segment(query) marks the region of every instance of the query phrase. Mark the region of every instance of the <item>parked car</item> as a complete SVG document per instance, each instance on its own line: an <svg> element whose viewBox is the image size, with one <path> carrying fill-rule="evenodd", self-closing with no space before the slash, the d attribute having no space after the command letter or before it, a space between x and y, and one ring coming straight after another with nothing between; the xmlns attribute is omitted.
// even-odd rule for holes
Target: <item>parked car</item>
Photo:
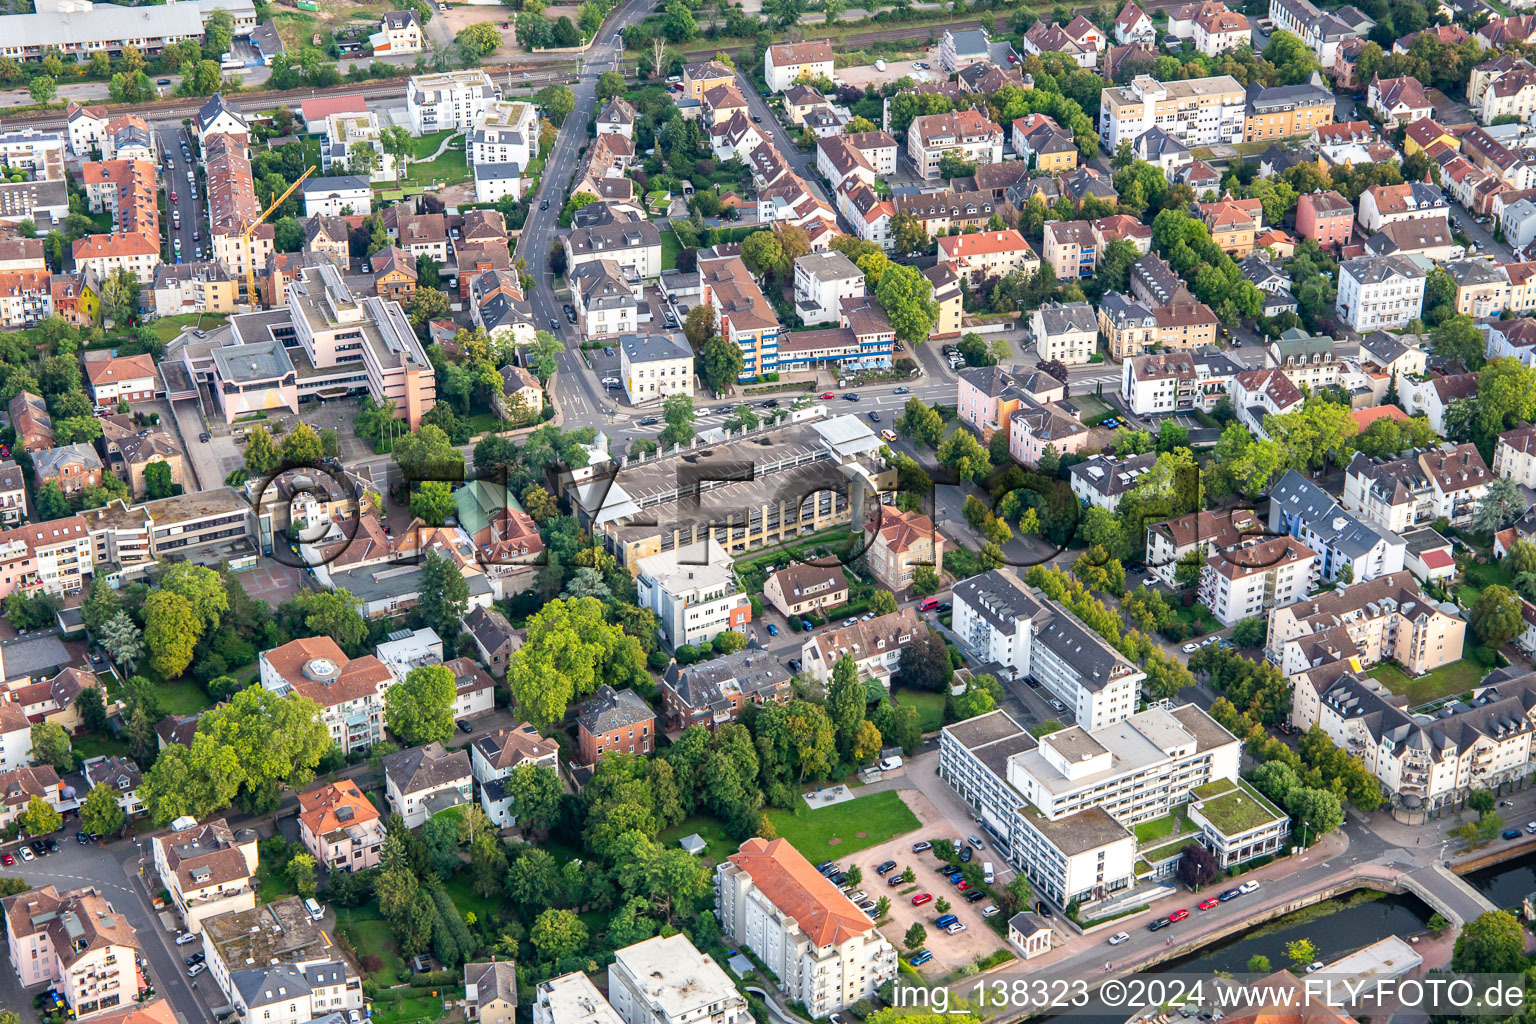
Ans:
<svg viewBox="0 0 1536 1024"><path fill-rule="evenodd" d="M1059 700L1053 698L1048 701L1053 710L1060 712L1065 712L1066 710L1065 705Z"/></svg>
<svg viewBox="0 0 1536 1024"><path fill-rule="evenodd" d="M1128 941L1130 937L1127 932L1121 931L1110 937L1108 941L1110 945L1114 946Z"/></svg>
<svg viewBox="0 0 1536 1024"><path fill-rule="evenodd" d="M986 898L988 895L984 890L974 889L966 893L965 899L969 903L974 903Z"/></svg>
<svg viewBox="0 0 1536 1024"><path fill-rule="evenodd" d="M457 728L463 733L468 734L473 731L473 726L468 721L461 720L456 723Z"/></svg>
<svg viewBox="0 0 1536 1024"><path fill-rule="evenodd" d="M869 414L869 419L873 422L881 422L881 416L878 411L871 411Z"/></svg>
<svg viewBox="0 0 1536 1024"><path fill-rule="evenodd" d="M187 978L194 978L207 970L205 963L198 963L189 967L186 971Z"/></svg>
<svg viewBox="0 0 1536 1024"><path fill-rule="evenodd" d="M1037 915L1043 918L1050 919L1054 917L1052 909L1042 901L1037 901L1035 910Z"/></svg>
<svg viewBox="0 0 1536 1024"><path fill-rule="evenodd" d="M958 917L951 913L945 913L936 919L935 923L936 927L943 928L947 928L950 924L958 922Z"/></svg>
<svg viewBox="0 0 1536 1024"><path fill-rule="evenodd" d="M10 853L6 853L0 856L0 864L7 866L14 866L16 862L15 857Z"/></svg>
<svg viewBox="0 0 1536 1024"><path fill-rule="evenodd" d="M845 400L852 402L857 402L861 400L861 396L859 394L850 392L843 396Z"/></svg>
<svg viewBox="0 0 1536 1024"><path fill-rule="evenodd" d="M1502 838L1506 840L1517 839L1521 837L1522 833L1516 829L1507 829L1502 834Z"/></svg>
<svg viewBox="0 0 1536 1024"><path fill-rule="evenodd" d="M928 611L937 608L938 604L937 598L933 597L928 597L919 602L917 607L919 611Z"/></svg>
<svg viewBox="0 0 1536 1024"><path fill-rule="evenodd" d="M775 624L769 623L767 626L767 631L770 636L778 636L778 629Z"/></svg>
<svg viewBox="0 0 1536 1024"><path fill-rule="evenodd" d="M911 852L916 853L923 852L931 849L931 843L927 841L919 841L911 846Z"/></svg>
<svg viewBox="0 0 1536 1024"><path fill-rule="evenodd" d="M836 885L840 887L846 883L846 871L839 870L830 876L830 880Z"/></svg>
<svg viewBox="0 0 1536 1024"><path fill-rule="evenodd" d="M1306 967L1305 973L1309 974L1314 973L1324 967L1324 963L1321 960L1313 962Z"/></svg>
<svg viewBox="0 0 1536 1024"><path fill-rule="evenodd" d="M1149 923L1148 930L1154 932L1158 931L1169 926L1171 923L1168 917L1164 916L1156 919Z"/></svg>
<svg viewBox="0 0 1536 1024"><path fill-rule="evenodd" d="M175 945L183 945L197 941L197 935L189 932L179 932L175 939Z"/></svg>
<svg viewBox="0 0 1536 1024"><path fill-rule="evenodd" d="M913 906L922 906L932 901L933 897L931 893L924 892L913 896L911 902Z"/></svg>
<svg viewBox="0 0 1536 1024"><path fill-rule="evenodd" d="M17 854L23 862L30 862L36 858L36 854L29 848L25 846L22 846L17 849Z"/></svg>
<svg viewBox="0 0 1536 1024"><path fill-rule="evenodd" d="M818 397L822 400L832 400L837 396L831 391L822 393Z"/></svg>
<svg viewBox="0 0 1536 1024"><path fill-rule="evenodd" d="M1172 912L1168 916L1169 922L1178 922L1187 919L1189 915L1189 910L1181 908Z"/></svg>
<svg viewBox="0 0 1536 1024"><path fill-rule="evenodd" d="M794 659L790 659L787 665L792 673L798 673L801 669L801 664L800 659L796 658Z"/></svg>
<svg viewBox="0 0 1536 1024"><path fill-rule="evenodd" d="M932 952L926 949L923 949L914 954L909 961L909 965L914 967L924 965L932 959Z"/></svg>
<svg viewBox="0 0 1536 1024"><path fill-rule="evenodd" d="M1216 907L1219 903L1218 897L1211 897L1201 901L1198 905L1198 909L1202 910L1208 910Z"/></svg>
<svg viewBox="0 0 1536 1024"><path fill-rule="evenodd" d="M890 874L886 880L889 887L896 887L905 884L904 872Z"/></svg>
<svg viewBox="0 0 1536 1024"><path fill-rule="evenodd" d="M856 901L856 905L862 910L872 914L877 906L876 900L866 898L860 901Z"/></svg>
<svg viewBox="0 0 1536 1024"><path fill-rule="evenodd" d="M965 923L957 921L945 927L946 933L952 935L958 934L966 930L967 927Z"/></svg>
<svg viewBox="0 0 1536 1024"><path fill-rule="evenodd" d="M970 847L962 847L959 851L959 858L962 863L969 863L972 858L972 851Z"/></svg>
<svg viewBox="0 0 1536 1024"><path fill-rule="evenodd" d="M1224 891L1217 895L1220 902L1226 902L1241 895L1241 892L1236 888L1232 888Z"/></svg>
<svg viewBox="0 0 1536 1024"><path fill-rule="evenodd" d="M188 967L196 966L205 962L206 958L206 954L202 952L197 952L186 958L185 963Z"/></svg>
<svg viewBox="0 0 1536 1024"><path fill-rule="evenodd" d="M973 834L968 836L967 837L967 842L973 847L978 850L985 849L983 841L979 836Z"/></svg>
<svg viewBox="0 0 1536 1024"><path fill-rule="evenodd" d="M876 867L875 870L878 875L884 875L898 866L894 860L887 860Z"/></svg>
<svg viewBox="0 0 1536 1024"><path fill-rule="evenodd" d="M1199 650L1199 645L1194 643L1187 643L1181 647L1182 653L1191 654Z"/></svg>
<svg viewBox="0 0 1536 1024"><path fill-rule="evenodd" d="M849 899L856 904L868 898L868 893L862 889L849 894Z"/></svg>
<svg viewBox="0 0 1536 1024"><path fill-rule="evenodd" d="M1244 894L1249 894L1260 890L1260 883L1253 880L1249 880L1242 883L1238 888L1239 893Z"/></svg>
<svg viewBox="0 0 1536 1024"><path fill-rule="evenodd" d="M829 860L821 863L816 866L817 871L824 876L829 875L835 868L835 862Z"/></svg>
<svg viewBox="0 0 1536 1024"><path fill-rule="evenodd" d="M881 437L888 442L893 442L897 440L898 435L893 431L888 428L884 428L880 432Z"/></svg>
<svg viewBox="0 0 1536 1024"><path fill-rule="evenodd" d="M800 619L803 630L808 632L814 629L813 624L807 619Z"/></svg>

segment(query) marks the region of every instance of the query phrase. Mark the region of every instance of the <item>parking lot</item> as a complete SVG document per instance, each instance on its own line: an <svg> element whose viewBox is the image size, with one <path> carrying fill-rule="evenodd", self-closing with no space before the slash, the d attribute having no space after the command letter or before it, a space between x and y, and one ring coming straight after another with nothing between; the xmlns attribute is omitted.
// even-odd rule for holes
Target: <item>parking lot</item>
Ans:
<svg viewBox="0 0 1536 1024"><path fill-rule="evenodd" d="M931 851L912 853L913 843L943 838L957 839L952 827L933 813L931 823L917 805L927 801L909 800L909 805L924 821L923 828L836 862L843 870L856 864L863 876L857 887L875 901L884 895L891 900L889 915L879 930L904 957L909 954L902 941L913 922L927 929L926 947L934 956L919 969L925 974L942 975L990 955L1005 943L982 915L983 909L994 904L989 898L969 904L940 871L940 863ZM966 925L965 930L952 936L938 929L934 922L942 913L935 907L940 897L950 901L950 912ZM915 874L915 882L891 886L887 878L901 875L909 866ZM874 870L886 860L894 860L897 866L883 878ZM913 907L912 898L924 892L932 894L934 900ZM985 850L972 852L977 863L997 856ZM1000 857L993 862L999 868L998 885L1008 876Z"/></svg>

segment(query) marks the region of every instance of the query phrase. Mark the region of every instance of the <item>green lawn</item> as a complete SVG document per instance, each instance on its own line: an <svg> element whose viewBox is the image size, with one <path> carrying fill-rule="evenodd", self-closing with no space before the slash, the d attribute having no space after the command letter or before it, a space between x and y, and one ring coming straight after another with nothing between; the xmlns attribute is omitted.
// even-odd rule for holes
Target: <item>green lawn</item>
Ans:
<svg viewBox="0 0 1536 1024"><path fill-rule="evenodd" d="M1163 816L1137 825L1134 829L1139 846L1144 845L1174 835L1176 825L1179 835L1188 833L1189 828L1186 812L1182 808Z"/></svg>
<svg viewBox="0 0 1536 1024"><path fill-rule="evenodd" d="M159 318L152 322L151 326L158 338L165 343L169 343L180 334L184 327L195 326L208 330L226 323L228 318L225 314L179 314Z"/></svg>
<svg viewBox="0 0 1536 1024"><path fill-rule="evenodd" d="M257 895L260 904L265 905L296 894L286 873L275 871L269 862L263 861L258 863L257 876L258 884Z"/></svg>
<svg viewBox="0 0 1536 1024"><path fill-rule="evenodd" d="M71 744L73 750L82 760L99 756L127 756L129 748L127 741L109 737L104 737L86 733L73 737Z"/></svg>
<svg viewBox="0 0 1536 1024"><path fill-rule="evenodd" d="M162 682L157 689L168 714L189 715L200 713L213 705L206 693L198 684L190 680L181 680L174 682Z"/></svg>
<svg viewBox="0 0 1536 1024"><path fill-rule="evenodd" d="M779 809L769 809L767 814L776 832L813 863L858 852L918 828L920 823L895 791L885 791L813 811L801 801L798 815ZM679 825L660 834L659 841L663 846L672 846L681 838L697 833L706 841L705 857L716 864L735 851L740 844L731 839L720 822L710 817L695 815Z"/></svg>
<svg viewBox="0 0 1536 1024"><path fill-rule="evenodd" d="M468 173L467 160L463 148L447 150L437 159L422 163L409 164L403 182L423 186L443 181L450 182L460 182L467 179Z"/></svg>
<svg viewBox="0 0 1536 1024"><path fill-rule="evenodd" d="M359 957L378 956L382 963L381 969L372 975L372 980L382 985L396 984L396 972L406 965L397 950L391 930L380 914L375 901L361 907L353 908L335 908L338 926L346 929L353 942Z"/></svg>
<svg viewBox="0 0 1536 1024"><path fill-rule="evenodd" d="M665 231L660 234L661 242L662 262L661 266L663 270L675 269L677 258L683 248L674 231Z"/></svg>
<svg viewBox="0 0 1536 1024"><path fill-rule="evenodd" d="M443 1001L441 996L418 995L405 998L395 1001L376 1001L373 1005L372 1021L376 1024L412 1024L435 1021L443 1015Z"/></svg>
<svg viewBox="0 0 1536 1024"><path fill-rule="evenodd" d="M912 706L917 709L920 726L924 733L936 731L943 725L946 700L944 694L928 691L919 691L902 689L895 694L896 703L901 706Z"/></svg>
<svg viewBox="0 0 1536 1024"><path fill-rule="evenodd" d="M1513 575L1507 567L1504 561L1495 562L1491 560L1467 563L1464 570L1462 582L1457 586L1455 592L1463 607L1470 607L1482 590L1491 585L1500 585L1513 589Z"/></svg>
<svg viewBox="0 0 1536 1024"><path fill-rule="evenodd" d="M1476 686L1486 673L1484 667L1471 660L1459 660L1416 678L1408 676L1397 664L1382 663L1369 670L1367 675L1382 682L1393 693L1407 697L1410 708L1436 699L1465 692Z"/></svg>
<svg viewBox="0 0 1536 1024"><path fill-rule="evenodd" d="M415 159L420 159L428 157L434 154L443 141L456 133L450 129L413 138L411 157ZM459 146L462 150L462 142Z"/></svg>

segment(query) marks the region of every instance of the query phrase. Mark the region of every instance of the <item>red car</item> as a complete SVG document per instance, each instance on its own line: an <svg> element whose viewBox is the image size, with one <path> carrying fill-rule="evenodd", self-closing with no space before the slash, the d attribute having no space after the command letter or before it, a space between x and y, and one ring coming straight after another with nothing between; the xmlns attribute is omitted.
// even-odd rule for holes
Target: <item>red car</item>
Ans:
<svg viewBox="0 0 1536 1024"><path fill-rule="evenodd" d="M1208 910L1214 908L1219 904L1219 900L1215 897L1211 897L1199 903L1199 910Z"/></svg>
<svg viewBox="0 0 1536 1024"><path fill-rule="evenodd" d="M961 892L968 891L971 887L968 882L963 880L957 885L957 890Z"/></svg>
<svg viewBox="0 0 1536 1024"><path fill-rule="evenodd" d="M822 400L831 400L835 398L834 393L830 392L825 392L818 397Z"/></svg>
<svg viewBox="0 0 1536 1024"><path fill-rule="evenodd" d="M912 897L911 902L913 906L920 906L929 902L933 899L931 893L924 892Z"/></svg>
<svg viewBox="0 0 1536 1024"><path fill-rule="evenodd" d="M15 859L13 855L6 853L0 859L0 863L2 863L6 866L13 866L15 863Z"/></svg>
<svg viewBox="0 0 1536 1024"><path fill-rule="evenodd" d="M1170 913L1168 916L1169 922L1178 922L1186 919L1189 915L1188 909L1180 909Z"/></svg>

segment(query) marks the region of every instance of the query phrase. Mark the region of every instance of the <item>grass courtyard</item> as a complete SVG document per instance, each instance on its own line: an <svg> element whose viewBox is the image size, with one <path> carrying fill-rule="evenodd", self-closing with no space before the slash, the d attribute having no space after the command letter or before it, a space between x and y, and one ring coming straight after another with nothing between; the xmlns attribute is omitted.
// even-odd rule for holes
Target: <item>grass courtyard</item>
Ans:
<svg viewBox="0 0 1536 1024"><path fill-rule="evenodd" d="M678 256L682 253L683 247L675 232L671 230L660 232L662 261L661 270L675 269Z"/></svg>
<svg viewBox="0 0 1536 1024"><path fill-rule="evenodd" d="M937 731L943 725L946 700L944 693L903 689L899 689L895 695L895 703L900 706L912 706L917 709L919 725L924 733Z"/></svg>
<svg viewBox="0 0 1536 1024"><path fill-rule="evenodd" d="M1411 677L1394 663L1382 663L1368 671L1367 675L1383 683L1392 693L1408 697L1409 708L1441 698L1466 692L1478 684L1486 673L1485 667L1471 659L1462 659L1418 677Z"/></svg>
<svg viewBox="0 0 1536 1024"><path fill-rule="evenodd" d="M828 808L812 810L801 799L798 814L780 809L768 809L767 814L777 834L813 863L858 852L918 828L920 823L895 790L854 798ZM717 864L740 846L726 832L722 823L711 817L693 816L659 836L662 845L673 845L681 838L697 833L706 841L705 856Z"/></svg>

